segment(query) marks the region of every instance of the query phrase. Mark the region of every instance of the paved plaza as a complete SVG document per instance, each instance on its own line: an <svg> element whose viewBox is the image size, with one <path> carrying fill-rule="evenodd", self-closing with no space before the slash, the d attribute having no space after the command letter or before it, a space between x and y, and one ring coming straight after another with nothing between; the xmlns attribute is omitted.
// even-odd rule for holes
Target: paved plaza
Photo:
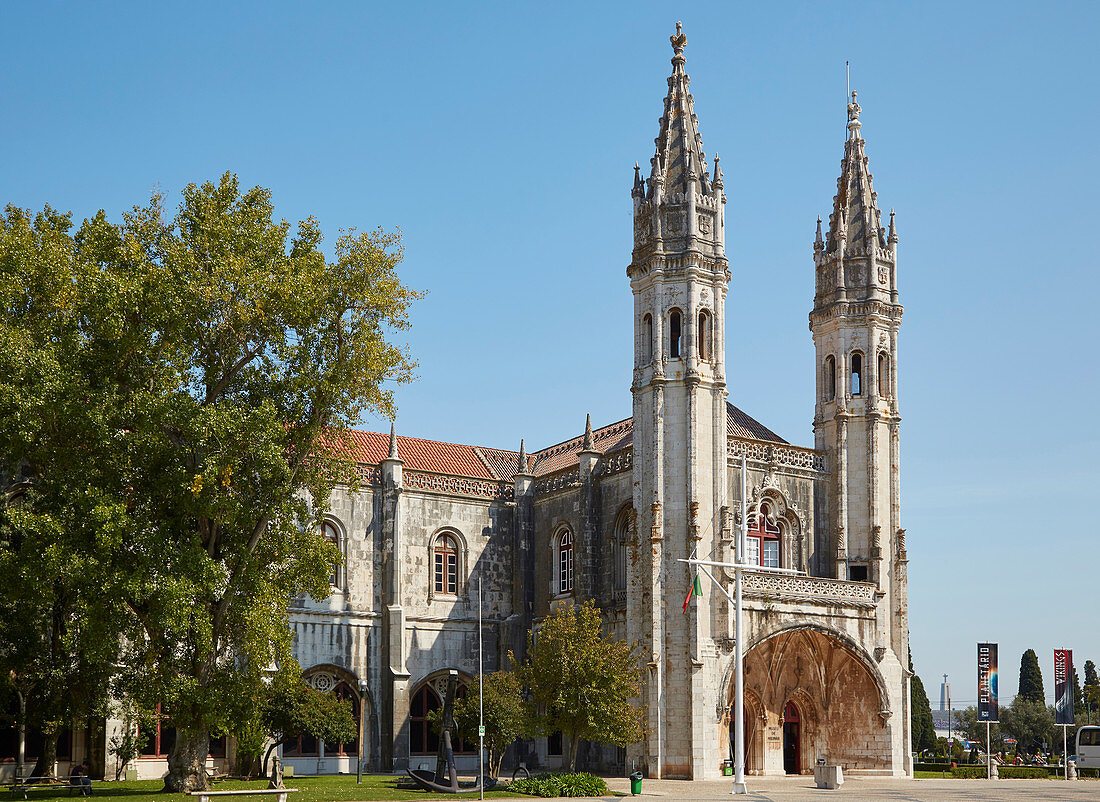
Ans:
<svg viewBox="0 0 1100 802"><path fill-rule="evenodd" d="M849 800L986 800L1100 800L1100 781L1087 779L1070 782L1059 780L996 780L849 778L839 790L816 789L812 775L786 777L750 777L747 781L750 792L748 799L787 801L807 799L826 800L831 798ZM643 780L641 800L647 798L658 800L730 800L731 779L720 781ZM612 791L629 793L629 780L610 777L607 781Z"/></svg>

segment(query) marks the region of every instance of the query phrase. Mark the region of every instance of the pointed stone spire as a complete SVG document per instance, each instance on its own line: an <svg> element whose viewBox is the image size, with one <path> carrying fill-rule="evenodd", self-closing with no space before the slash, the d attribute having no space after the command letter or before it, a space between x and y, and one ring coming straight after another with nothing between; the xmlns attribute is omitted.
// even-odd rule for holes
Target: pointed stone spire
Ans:
<svg viewBox="0 0 1100 802"><path fill-rule="evenodd" d="M857 94L854 90L847 108L849 136L846 142L841 174L838 180L833 210L829 219L829 230L825 249L827 254L838 252L852 255L871 254L880 241L878 233L880 214L877 208L877 196L873 189L872 179L865 150L865 142L861 134L860 107L856 100Z"/></svg>
<svg viewBox="0 0 1100 802"><path fill-rule="evenodd" d="M668 91L664 103L664 113L660 119L660 132L655 141L656 153L652 161L651 186L659 179L663 180L665 193L687 193L690 184L700 179L707 171L707 165L698 128L698 121L693 109L693 98L689 92L690 80L684 68L686 60L683 53L688 39L682 32L682 23L676 22L677 33L669 38L674 51L672 61L673 71L668 80Z"/></svg>
<svg viewBox="0 0 1100 802"><path fill-rule="evenodd" d="M645 195L645 185L641 177L640 168L637 161L634 166L634 185L632 191L632 197L639 198L643 198Z"/></svg>
<svg viewBox="0 0 1100 802"><path fill-rule="evenodd" d="M820 253L824 248L824 244L822 232L822 219L819 215L817 219L816 236L815 234L814 249L815 255Z"/></svg>
<svg viewBox="0 0 1100 802"><path fill-rule="evenodd" d="M524 440L521 437L521 443L517 463L517 474L527 474L527 467L528 457L525 450Z"/></svg>
<svg viewBox="0 0 1100 802"><path fill-rule="evenodd" d="M714 170L715 176L712 185L715 189L721 190L724 186L723 181L723 175L720 166L720 159L716 153L714 160Z"/></svg>
<svg viewBox="0 0 1100 802"><path fill-rule="evenodd" d="M895 222L895 213L892 208L890 212L890 217L888 239L888 241L892 246L898 242L898 237Z"/></svg>
<svg viewBox="0 0 1100 802"><path fill-rule="evenodd" d="M594 440L590 414L586 414L586 425L582 447L582 451L594 451Z"/></svg>
<svg viewBox="0 0 1100 802"><path fill-rule="evenodd" d="M394 460L399 460L400 458L398 453L397 440L395 421L391 421L391 429L389 445L389 453L387 459Z"/></svg>

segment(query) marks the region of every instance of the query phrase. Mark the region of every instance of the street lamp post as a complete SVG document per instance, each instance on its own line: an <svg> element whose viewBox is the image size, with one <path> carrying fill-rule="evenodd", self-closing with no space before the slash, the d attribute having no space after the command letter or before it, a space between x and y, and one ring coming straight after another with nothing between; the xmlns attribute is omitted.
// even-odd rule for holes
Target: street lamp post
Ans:
<svg viewBox="0 0 1100 802"><path fill-rule="evenodd" d="M364 746L364 715L365 709L364 704L367 687L367 683L365 679L360 679L358 684L359 692L359 712L357 762L357 784L361 784L362 772L362 765Z"/></svg>

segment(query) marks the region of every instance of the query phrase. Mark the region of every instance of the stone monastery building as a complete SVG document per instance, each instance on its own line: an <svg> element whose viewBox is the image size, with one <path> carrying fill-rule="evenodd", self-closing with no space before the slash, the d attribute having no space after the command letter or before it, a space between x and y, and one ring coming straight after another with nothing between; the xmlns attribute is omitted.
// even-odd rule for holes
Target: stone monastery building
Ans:
<svg viewBox="0 0 1100 802"><path fill-rule="evenodd" d="M731 276L725 251L724 184L717 157L712 170L703 149L685 65L686 38L677 24L672 70L647 179L636 166L632 191L634 246L627 272L633 297L634 361L631 416L543 449L511 451L365 432L354 433L363 489L336 491L324 530L347 558L332 574L332 595L323 601L303 600L291 610L297 657L314 686L353 697L364 679L365 757L376 771L433 765L437 742L425 715L439 704L449 669L469 684L477 674L477 580L484 584L485 671L507 667L507 650L522 654L526 633L556 606L594 599L613 634L636 643L644 661L648 735L627 749L582 745L580 762L593 770L623 771L636 763L651 777L715 778L730 755L733 688L733 616L730 603L710 586L682 612L694 572L679 559L692 556L732 562L734 534L740 524L741 456L747 457L749 559L759 565L797 569L804 575L746 575L746 768L754 774L807 773L821 756L853 773L911 775L905 530L900 523L897 352L902 309L897 288L897 237L893 216L883 225L861 132L860 108L852 92L842 166L826 233L819 222L813 249L814 305L808 316L816 354L815 448L796 447L728 402L725 357L725 301ZM283 748L283 761L301 773L355 771L356 745L320 744L307 738ZM559 737L539 738L515 756L533 767L555 767L567 749ZM459 744L460 768L475 766L474 745Z"/></svg>

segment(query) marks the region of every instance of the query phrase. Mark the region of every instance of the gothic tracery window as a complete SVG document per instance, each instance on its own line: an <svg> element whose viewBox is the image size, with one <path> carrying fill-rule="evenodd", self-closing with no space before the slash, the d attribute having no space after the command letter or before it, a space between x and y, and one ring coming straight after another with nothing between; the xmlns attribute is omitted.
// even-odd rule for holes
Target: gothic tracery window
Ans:
<svg viewBox="0 0 1100 802"><path fill-rule="evenodd" d="M780 542L781 530L775 519L768 517L774 514L768 503L764 502L760 506L754 520L750 519L750 526L747 533L745 562L750 564L776 568L781 567L780 556Z"/></svg>

